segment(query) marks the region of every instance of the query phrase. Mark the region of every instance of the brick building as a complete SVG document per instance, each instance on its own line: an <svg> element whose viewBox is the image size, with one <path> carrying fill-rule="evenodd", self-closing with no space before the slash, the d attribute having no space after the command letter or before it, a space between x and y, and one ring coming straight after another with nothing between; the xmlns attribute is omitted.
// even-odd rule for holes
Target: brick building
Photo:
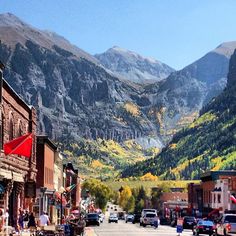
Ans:
<svg viewBox="0 0 236 236"><path fill-rule="evenodd" d="M196 185L196 184L191 183L188 187L189 200L189 204L195 209L199 210L203 215L207 215L212 212L219 213L223 213L229 211L236 211L236 204L230 200L230 195L236 195L236 171L232 170L224 170L220 171L210 171L202 174L201 179L201 183Z"/></svg>
<svg viewBox="0 0 236 236"><path fill-rule="evenodd" d="M37 187L37 201L34 207L34 211L37 218L41 215L44 210L49 214L51 220L55 223L57 220L55 219L57 215L57 210L54 204L52 204L54 198L55 188L54 180L55 182L55 172L54 174L55 163L58 156L57 147L46 135L38 135L37 138L37 149L36 147L37 152L36 157L37 155L37 167L38 171L36 189ZM57 179L57 183L59 180L59 184L62 184L62 172L60 178L61 179Z"/></svg>
<svg viewBox="0 0 236 236"><path fill-rule="evenodd" d="M26 104L21 98L2 77L2 72L3 66L0 62L0 122L1 142L0 165L0 206L4 211L9 210L9 225L16 226L19 208L32 210L33 200L35 193L34 189L37 171L36 168L36 148L35 144L36 122L36 111L33 107ZM27 158L23 156L12 154L5 156L3 149L3 144L27 133L33 133L33 141L31 157Z"/></svg>

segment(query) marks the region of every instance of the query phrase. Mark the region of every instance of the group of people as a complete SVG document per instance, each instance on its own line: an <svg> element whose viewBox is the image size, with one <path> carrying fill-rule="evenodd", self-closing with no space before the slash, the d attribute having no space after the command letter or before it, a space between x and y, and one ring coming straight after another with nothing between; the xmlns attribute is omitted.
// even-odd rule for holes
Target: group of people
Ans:
<svg viewBox="0 0 236 236"><path fill-rule="evenodd" d="M20 232L24 230L30 230L28 231L33 232L37 229L37 225L40 229L44 229L44 227L50 224L50 220L48 215L47 212L43 212L40 216L37 223L33 212L30 213L26 210L19 209L19 213L17 221L17 225L16 229L19 233ZM66 219L62 222L70 227L70 231L69 235L71 236L78 235L83 235L85 226L86 224L83 215L79 214L80 215L74 215L72 214ZM5 218L6 218L4 213L2 209L0 209L0 232L2 232L6 223Z"/></svg>
<svg viewBox="0 0 236 236"><path fill-rule="evenodd" d="M33 230L36 229L37 223L36 225L35 217L33 212L29 213L26 209L25 211L20 209L19 209L18 224L18 231L21 231L25 229Z"/></svg>

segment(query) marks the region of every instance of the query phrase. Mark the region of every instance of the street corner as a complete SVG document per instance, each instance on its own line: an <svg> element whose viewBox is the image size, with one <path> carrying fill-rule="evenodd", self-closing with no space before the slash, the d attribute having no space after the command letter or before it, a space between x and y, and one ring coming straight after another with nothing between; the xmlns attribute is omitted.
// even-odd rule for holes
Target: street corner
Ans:
<svg viewBox="0 0 236 236"><path fill-rule="evenodd" d="M95 233L93 228L91 227L86 227L85 230L85 236L97 236L96 233Z"/></svg>

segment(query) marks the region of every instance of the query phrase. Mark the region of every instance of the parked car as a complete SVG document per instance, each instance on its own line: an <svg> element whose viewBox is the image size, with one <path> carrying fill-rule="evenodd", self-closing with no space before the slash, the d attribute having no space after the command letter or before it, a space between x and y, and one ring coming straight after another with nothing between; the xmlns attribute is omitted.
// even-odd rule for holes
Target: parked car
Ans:
<svg viewBox="0 0 236 236"><path fill-rule="evenodd" d="M135 224L136 223L140 223L141 213L135 213L133 219L132 223Z"/></svg>
<svg viewBox="0 0 236 236"><path fill-rule="evenodd" d="M86 224L86 226L91 225L95 225L99 226L100 224L99 214L95 213L88 213L85 218Z"/></svg>
<svg viewBox="0 0 236 236"><path fill-rule="evenodd" d="M125 220L125 212L123 211L121 211L117 213L118 215L118 219L121 220Z"/></svg>
<svg viewBox="0 0 236 236"><path fill-rule="evenodd" d="M133 222L134 215L132 214L128 214L126 217L125 221L126 223L129 222Z"/></svg>
<svg viewBox="0 0 236 236"><path fill-rule="evenodd" d="M156 209L143 209L141 213L142 217L146 212L152 212L156 214L157 216L157 212L158 213Z"/></svg>
<svg viewBox="0 0 236 236"><path fill-rule="evenodd" d="M197 221L196 223L196 218L192 216L185 216L183 219L183 229L193 229L193 226L196 225Z"/></svg>
<svg viewBox="0 0 236 236"><path fill-rule="evenodd" d="M216 229L215 225L212 221L206 220L199 220L197 224L193 226L193 235L206 234L210 235L208 236L215 235L215 229Z"/></svg>
<svg viewBox="0 0 236 236"><path fill-rule="evenodd" d="M216 231L217 235L236 235L236 214L223 214L223 215L216 225Z"/></svg>
<svg viewBox="0 0 236 236"><path fill-rule="evenodd" d="M148 225L152 225L154 224L154 220L157 215L156 213L152 212L146 212L145 214L141 216L140 221L140 226L146 227Z"/></svg>
<svg viewBox="0 0 236 236"><path fill-rule="evenodd" d="M118 223L118 218L117 214L113 213L111 213L108 220L109 223L113 222Z"/></svg>

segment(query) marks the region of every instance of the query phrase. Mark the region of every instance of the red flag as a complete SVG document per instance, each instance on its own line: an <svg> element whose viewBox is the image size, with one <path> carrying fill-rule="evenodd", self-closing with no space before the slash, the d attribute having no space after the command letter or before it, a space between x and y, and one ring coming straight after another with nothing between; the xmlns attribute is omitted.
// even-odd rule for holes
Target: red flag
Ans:
<svg viewBox="0 0 236 236"><path fill-rule="evenodd" d="M16 154L24 156L30 158L31 154L32 144L32 133L30 133L25 135L24 135L17 138L5 144L4 145L4 151L5 155Z"/></svg>
<svg viewBox="0 0 236 236"><path fill-rule="evenodd" d="M236 203L236 198L232 195L230 195L230 199L235 203Z"/></svg>

